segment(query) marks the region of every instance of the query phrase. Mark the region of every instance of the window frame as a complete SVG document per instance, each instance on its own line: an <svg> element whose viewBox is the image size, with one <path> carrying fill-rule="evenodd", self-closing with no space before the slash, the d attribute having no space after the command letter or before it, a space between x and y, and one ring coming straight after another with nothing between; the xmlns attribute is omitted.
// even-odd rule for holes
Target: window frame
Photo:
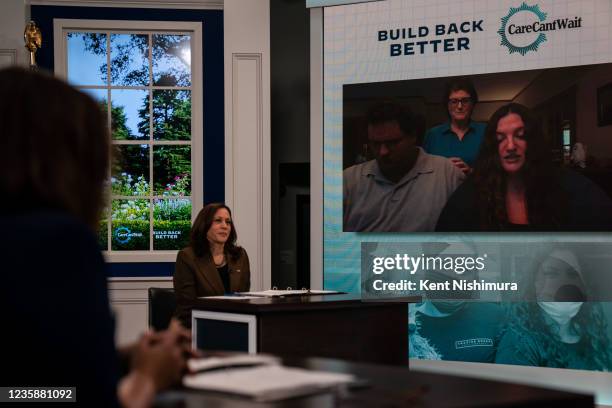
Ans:
<svg viewBox="0 0 612 408"><path fill-rule="evenodd" d="M159 31L164 33L191 34L191 182L191 199L192 207L191 220L192 224L200 209L204 194L203 177L203 138L204 124L203 111L203 71L202 22L168 21L150 21L71 19L54 19L54 70L56 76L67 79L67 48L66 33L73 31L125 31L126 33L151 32ZM154 250L151 246L150 250L131 251L122 251L102 250L103 255L108 262L175 262L178 250ZM150 154L153 154L153 146L165 143L151 144ZM150 210L150 222L153 222L152 210ZM149 181L152 189L154 180Z"/></svg>

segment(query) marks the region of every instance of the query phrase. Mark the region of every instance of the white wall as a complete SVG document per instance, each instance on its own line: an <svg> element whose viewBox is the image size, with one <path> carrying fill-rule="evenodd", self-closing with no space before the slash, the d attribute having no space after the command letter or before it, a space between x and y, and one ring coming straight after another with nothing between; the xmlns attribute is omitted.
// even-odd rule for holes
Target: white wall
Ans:
<svg viewBox="0 0 612 408"><path fill-rule="evenodd" d="M26 7L23 0L2 0L0 3L0 50L15 50L17 63L25 65L29 60L29 53L25 48L23 34L27 18L26 11Z"/></svg>
<svg viewBox="0 0 612 408"><path fill-rule="evenodd" d="M139 338L141 334L148 330L148 287L156 287L171 288L173 285L171 280L160 278L159 280L125 279L112 279L108 281L109 291L109 298L115 318L115 339L118 345L125 345L130 343Z"/></svg>
<svg viewBox="0 0 612 408"><path fill-rule="evenodd" d="M271 282L271 269L270 136L270 77L269 0L224 0L225 121L225 135L226 141L225 166L226 202L232 209L240 243L249 253L251 271L251 289L269 289Z"/></svg>

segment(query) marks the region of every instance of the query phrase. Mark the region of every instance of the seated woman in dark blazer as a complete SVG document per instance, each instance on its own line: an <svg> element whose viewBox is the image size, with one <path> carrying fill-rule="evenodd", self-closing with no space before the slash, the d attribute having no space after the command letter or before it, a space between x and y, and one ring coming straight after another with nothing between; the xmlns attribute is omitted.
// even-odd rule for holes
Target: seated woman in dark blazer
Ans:
<svg viewBox="0 0 612 408"><path fill-rule="evenodd" d="M229 207L221 203L213 203L205 206L197 216L192 228L189 246L178 252L173 280L177 299L177 308L174 315L187 327L191 327L191 311L193 303L197 297L221 295L228 293L248 291L250 287L250 273L248 256L244 249L236 245L237 235L236 230L233 224Z"/></svg>

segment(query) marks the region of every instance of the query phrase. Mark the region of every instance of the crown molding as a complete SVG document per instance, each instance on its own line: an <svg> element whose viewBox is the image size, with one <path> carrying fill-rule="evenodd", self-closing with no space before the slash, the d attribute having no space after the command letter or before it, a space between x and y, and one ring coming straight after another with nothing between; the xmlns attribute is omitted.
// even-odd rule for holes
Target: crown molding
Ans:
<svg viewBox="0 0 612 408"><path fill-rule="evenodd" d="M87 7L106 7L129 8L146 8L179 9L198 9L223 10L223 0L132 0L43 0L26 0L27 5L64 6Z"/></svg>

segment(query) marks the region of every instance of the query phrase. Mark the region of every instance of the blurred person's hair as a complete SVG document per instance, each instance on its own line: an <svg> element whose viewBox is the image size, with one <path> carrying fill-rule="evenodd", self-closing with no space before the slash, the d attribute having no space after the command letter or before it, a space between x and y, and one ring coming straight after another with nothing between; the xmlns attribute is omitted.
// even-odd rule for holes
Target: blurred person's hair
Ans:
<svg viewBox="0 0 612 408"><path fill-rule="evenodd" d="M0 71L0 129L3 159L0 163L0 192L4 198L1 206L5 213L11 214L42 209L53 209L69 213L96 229L103 203L105 181L108 177L110 143L106 120L99 106L92 98L50 75L14 67Z"/></svg>
<svg viewBox="0 0 612 408"><path fill-rule="evenodd" d="M559 170L553 166L551 151L540 124L529 108L514 102L501 107L492 115L487 124L480 152L474 167L474 181L476 185L481 216L480 226L483 231L503 231L507 222L506 196L507 178L501 163L498 151L497 128L499 120L512 113L517 114L524 122L527 147L525 154L525 162L521 171L521 176L524 183L529 224L539 230L555 231L562 229L567 219L567 204L568 198L561 186Z"/></svg>
<svg viewBox="0 0 612 408"><path fill-rule="evenodd" d="M394 101L383 101L371 106L366 113L367 124L375 126L394 121L398 123L400 129L406 137L416 137L419 124L418 120L409 108Z"/></svg>
<svg viewBox="0 0 612 408"><path fill-rule="evenodd" d="M240 247L236 246L237 237L237 233L230 208L226 205L222 203L210 203L203 207L198 214L192 226L190 238L190 247L199 258L211 253L209 242L207 238L207 234L213 222L215 214L221 209L226 209L230 215L232 221L230 233L224 247L225 251L235 260L240 256Z"/></svg>

